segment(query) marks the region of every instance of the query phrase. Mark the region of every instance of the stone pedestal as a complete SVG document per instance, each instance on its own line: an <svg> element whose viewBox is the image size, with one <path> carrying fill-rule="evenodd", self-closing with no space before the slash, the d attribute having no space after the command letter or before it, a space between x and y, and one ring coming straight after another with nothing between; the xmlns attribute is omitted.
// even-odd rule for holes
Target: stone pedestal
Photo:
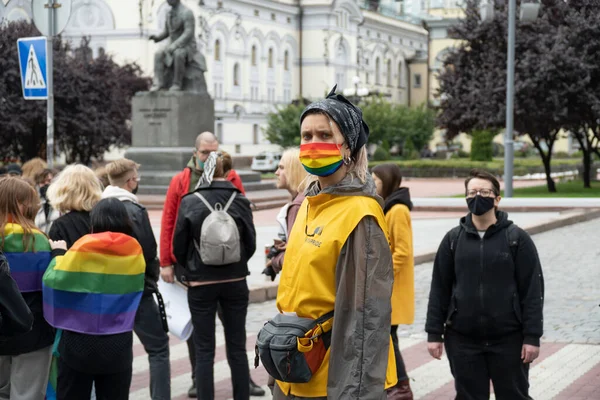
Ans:
<svg viewBox="0 0 600 400"><path fill-rule="evenodd" d="M189 92L174 92L161 91L157 92L139 92L132 100L132 146L126 153L125 157L133 160L141 164L142 181L140 187L140 193L149 194L165 194L172 177L186 166L193 154L196 136L204 131L214 132L214 102L208 94L200 94Z"/></svg>

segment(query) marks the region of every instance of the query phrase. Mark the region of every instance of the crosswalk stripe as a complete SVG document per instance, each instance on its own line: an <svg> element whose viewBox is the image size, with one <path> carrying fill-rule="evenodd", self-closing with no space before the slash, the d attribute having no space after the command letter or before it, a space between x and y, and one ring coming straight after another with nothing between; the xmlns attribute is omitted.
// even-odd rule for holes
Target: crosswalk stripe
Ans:
<svg viewBox="0 0 600 400"><path fill-rule="evenodd" d="M404 338L400 337L399 340L399 347L401 351L404 351L411 347L420 343L423 343L423 338L414 338L410 337Z"/></svg>
<svg viewBox="0 0 600 400"><path fill-rule="evenodd" d="M182 342L175 345L170 345L170 361L173 362L184 358L188 358L188 348L186 342ZM140 373L149 370L148 357L144 351L141 355L134 357L133 364L133 374ZM225 345L225 340L223 335L216 335L216 348ZM170 340L173 340L172 336Z"/></svg>
<svg viewBox="0 0 600 400"><path fill-rule="evenodd" d="M191 383L191 373L188 372L171 378L171 393L172 397L176 397L185 394L188 390ZM230 369L226 359L215 363L214 366L214 377L215 385L219 382L230 378ZM130 400L148 400L148 388L143 388L130 393ZM249 363L249 367L253 367L254 359L254 350L247 352Z"/></svg>
<svg viewBox="0 0 600 400"><path fill-rule="evenodd" d="M441 360L432 360L420 367L407 372L411 380L411 387L415 398L418 398L427 394L441 387L452 380L452 375L451 375L447 357L444 355Z"/></svg>
<svg viewBox="0 0 600 400"><path fill-rule="evenodd" d="M530 373L530 382L532 382L531 397L542 399L551 399L600 362L600 346L577 344L570 344L554 354L532 369Z"/></svg>

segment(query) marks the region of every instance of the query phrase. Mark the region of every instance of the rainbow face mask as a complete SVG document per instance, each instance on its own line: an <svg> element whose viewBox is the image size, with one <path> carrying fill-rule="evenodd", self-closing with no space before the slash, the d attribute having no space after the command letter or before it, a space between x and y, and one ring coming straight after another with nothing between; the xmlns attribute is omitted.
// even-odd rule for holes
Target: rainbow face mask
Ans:
<svg viewBox="0 0 600 400"><path fill-rule="evenodd" d="M308 144L300 145L300 154L299 158L306 171L310 174L322 177L326 177L331 175L337 171L343 164L343 159L339 145L332 143L312 143Z"/></svg>

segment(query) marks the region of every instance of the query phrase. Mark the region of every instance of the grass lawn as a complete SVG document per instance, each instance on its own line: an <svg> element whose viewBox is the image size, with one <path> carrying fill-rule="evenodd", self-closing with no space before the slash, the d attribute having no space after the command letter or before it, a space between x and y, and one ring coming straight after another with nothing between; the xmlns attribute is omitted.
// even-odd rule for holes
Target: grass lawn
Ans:
<svg viewBox="0 0 600 400"><path fill-rule="evenodd" d="M513 193L514 197L540 197L549 198L554 197L558 198L562 197L573 198L596 197L600 198L600 182L592 182L591 187L593 188L585 189L581 180L570 180L572 181L556 182L557 193L549 193L546 185L537 186L522 188L514 188Z"/></svg>

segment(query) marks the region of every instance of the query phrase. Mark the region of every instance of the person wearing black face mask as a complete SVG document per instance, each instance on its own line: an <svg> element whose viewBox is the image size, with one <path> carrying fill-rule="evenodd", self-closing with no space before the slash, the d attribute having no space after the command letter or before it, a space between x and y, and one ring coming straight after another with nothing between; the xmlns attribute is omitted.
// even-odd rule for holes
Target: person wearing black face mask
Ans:
<svg viewBox="0 0 600 400"><path fill-rule="evenodd" d="M161 320L161 313L153 298L153 294L158 293L157 283L159 275L159 262L157 256L157 245L147 211L139 202L136 194L139 188L140 176L138 172L140 165L131 160L121 159L110 163L105 167L110 184L105 189L101 197L106 198L114 197L122 201L133 224L133 235L141 245L146 263L145 284L144 292L135 318L134 331L139 338L149 356L150 372L150 391L152 400L171 399L169 348L169 339Z"/></svg>
<svg viewBox="0 0 600 400"><path fill-rule="evenodd" d="M465 182L466 200L470 213L460 220L460 225L447 233L441 243L435 259L425 328L428 334L428 351L433 358L441 359L445 344L458 398L462 400L488 399L490 394L489 381L493 383L496 400L529 400L528 366L539 356L540 338L543 332L543 311L544 285L542 270L536 248L530 236L510 221L506 213L497 210L501 199L499 181L491 174L482 170L473 170Z"/></svg>

